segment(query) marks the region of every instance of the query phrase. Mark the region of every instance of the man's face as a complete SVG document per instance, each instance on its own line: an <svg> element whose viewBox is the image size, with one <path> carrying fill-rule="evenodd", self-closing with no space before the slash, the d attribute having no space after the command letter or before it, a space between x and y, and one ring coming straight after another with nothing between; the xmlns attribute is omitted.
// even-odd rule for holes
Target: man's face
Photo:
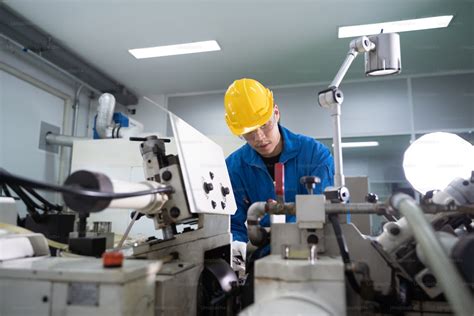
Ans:
<svg viewBox="0 0 474 316"><path fill-rule="evenodd" d="M242 136L252 148L256 150L261 156L266 157L272 157L277 155L281 153L282 149L281 136L278 128L279 110L275 104L274 112L272 116L269 121L260 127L253 131L242 135Z"/></svg>

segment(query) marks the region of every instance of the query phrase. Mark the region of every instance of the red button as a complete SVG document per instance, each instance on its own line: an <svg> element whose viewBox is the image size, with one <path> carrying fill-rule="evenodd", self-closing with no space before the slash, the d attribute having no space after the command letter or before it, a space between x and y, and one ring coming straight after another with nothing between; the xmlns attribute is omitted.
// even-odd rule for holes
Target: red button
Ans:
<svg viewBox="0 0 474 316"><path fill-rule="evenodd" d="M123 254L120 252L105 252L102 256L103 265L105 268L120 267L122 266L124 258Z"/></svg>

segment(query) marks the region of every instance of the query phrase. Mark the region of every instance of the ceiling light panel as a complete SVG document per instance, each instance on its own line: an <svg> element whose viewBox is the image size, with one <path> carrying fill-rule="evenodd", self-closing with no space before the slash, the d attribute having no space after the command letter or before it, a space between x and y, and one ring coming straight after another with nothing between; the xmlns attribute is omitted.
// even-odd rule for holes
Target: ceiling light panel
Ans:
<svg viewBox="0 0 474 316"><path fill-rule="evenodd" d="M371 24L348 26L339 27L338 34L339 38L355 37L365 35L372 35L382 33L395 33L411 31L430 29L447 27L453 18L453 15L447 15L445 16L441 16L425 18L405 20L388 22Z"/></svg>
<svg viewBox="0 0 474 316"><path fill-rule="evenodd" d="M145 48L131 49L129 51L135 58L139 59L168 56L198 53L216 51L222 50L219 45L214 39L209 41L205 41L188 43L173 45L161 46Z"/></svg>
<svg viewBox="0 0 474 316"><path fill-rule="evenodd" d="M374 147L379 146L379 142L375 141L368 141L366 142L345 142L341 143L341 147L344 148L352 148L369 147ZM334 147L334 143L332 146Z"/></svg>

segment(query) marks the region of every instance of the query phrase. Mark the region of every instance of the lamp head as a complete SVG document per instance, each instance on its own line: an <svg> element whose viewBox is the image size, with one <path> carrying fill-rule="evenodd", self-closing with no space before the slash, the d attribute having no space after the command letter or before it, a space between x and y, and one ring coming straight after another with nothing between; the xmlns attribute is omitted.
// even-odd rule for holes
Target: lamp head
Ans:
<svg viewBox="0 0 474 316"><path fill-rule="evenodd" d="M403 166L406 178L415 189L424 195L431 190L442 190L454 179L458 177L465 179L470 177L471 173L474 169L474 147L467 141L455 134L440 132L425 134L412 143L404 153Z"/></svg>
<svg viewBox="0 0 474 316"><path fill-rule="evenodd" d="M375 48L365 53L365 74L368 76L379 76L397 74L401 72L400 36L396 33L382 33L374 36L369 36L370 41L375 44Z"/></svg>

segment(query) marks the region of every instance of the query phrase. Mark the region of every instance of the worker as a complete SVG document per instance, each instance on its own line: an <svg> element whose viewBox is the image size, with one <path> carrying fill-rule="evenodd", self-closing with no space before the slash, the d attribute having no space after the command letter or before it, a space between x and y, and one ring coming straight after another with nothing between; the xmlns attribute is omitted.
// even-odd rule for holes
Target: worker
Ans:
<svg viewBox="0 0 474 316"><path fill-rule="evenodd" d="M322 193L325 187L333 185L334 165L332 157L328 148L313 138L302 135L296 134L279 124L281 115L278 106L274 102L273 93L256 80L243 78L235 81L228 88L224 96L225 118L226 122L231 132L245 140L246 144L231 154L226 161L237 205L237 211L231 218L231 230L233 238L232 246L234 270L239 271L245 267L246 247L248 240L246 224L248 207L253 203L276 198L274 184L274 165L279 162L283 163L285 168L285 202L295 202L295 194L307 194L305 187L300 182L300 178L304 176L317 176L322 181L315 186L314 194ZM260 222L260 226L270 226L268 213ZM260 257L269 254L269 246L261 249ZM286 215L286 222L295 222L295 215Z"/></svg>

